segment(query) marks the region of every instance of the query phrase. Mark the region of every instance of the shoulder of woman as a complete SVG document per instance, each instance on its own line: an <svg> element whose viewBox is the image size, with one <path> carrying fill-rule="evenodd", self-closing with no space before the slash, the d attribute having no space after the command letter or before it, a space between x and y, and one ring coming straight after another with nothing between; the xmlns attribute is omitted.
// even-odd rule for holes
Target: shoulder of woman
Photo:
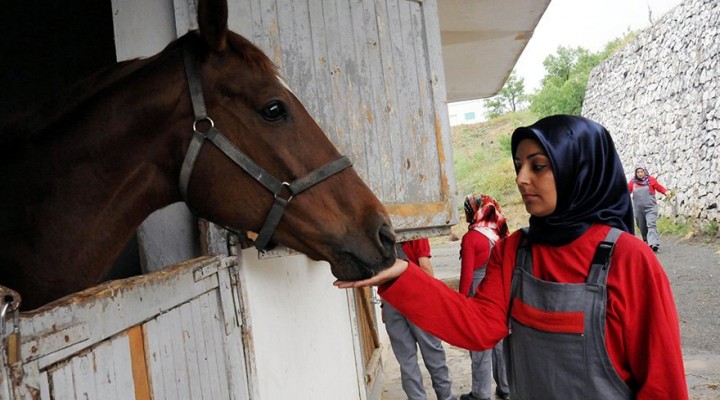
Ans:
<svg viewBox="0 0 720 400"><path fill-rule="evenodd" d="M623 232L618 239L614 248L612 257L614 262L623 264L635 270L634 272L640 272L640 270L650 271L657 270L664 271L656 256L647 244L637 237L627 232Z"/></svg>
<svg viewBox="0 0 720 400"><path fill-rule="evenodd" d="M509 237L499 239L495 244L493 250L494 252L501 251L516 251L517 247L519 246L524 234L520 228L508 236Z"/></svg>

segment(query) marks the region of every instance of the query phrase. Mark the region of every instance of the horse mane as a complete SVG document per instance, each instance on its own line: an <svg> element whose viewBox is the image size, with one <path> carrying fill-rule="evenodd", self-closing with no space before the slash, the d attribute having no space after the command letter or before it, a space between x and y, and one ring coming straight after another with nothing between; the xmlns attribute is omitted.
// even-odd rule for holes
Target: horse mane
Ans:
<svg viewBox="0 0 720 400"><path fill-rule="evenodd" d="M82 110L84 105L93 101L116 86L134 78L139 74L152 69L160 61L171 55L178 49L186 46L192 49L198 58L202 60L207 57L209 50L197 31L191 31L167 45L159 54L146 58L138 58L121 62L100 70L86 78L80 80L47 101L34 110L29 110L11 117L6 121L0 121L0 157L8 156L12 152L17 154L23 143L35 138L53 134L52 127ZM277 69L267 55L245 38L228 30L227 35L229 47L240 55L252 67L267 73L277 74Z"/></svg>

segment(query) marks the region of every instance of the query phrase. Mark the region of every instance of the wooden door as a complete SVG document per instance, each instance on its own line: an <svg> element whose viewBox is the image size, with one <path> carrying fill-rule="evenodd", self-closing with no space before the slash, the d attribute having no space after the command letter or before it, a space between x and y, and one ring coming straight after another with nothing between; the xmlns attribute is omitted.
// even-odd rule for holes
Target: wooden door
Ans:
<svg viewBox="0 0 720 400"><path fill-rule="evenodd" d="M189 400L202 398L250 400L254 395L252 368L246 363L253 358L244 331L241 288L238 284L236 258L204 257L173 266L151 274L106 283L62 299L36 311L20 313L20 360L12 365L0 365L0 398L10 400L31 398L45 399L92 400L160 399Z"/></svg>
<svg viewBox="0 0 720 400"><path fill-rule="evenodd" d="M371 392L377 376L377 370L381 367L380 360L381 352L380 341L378 335L378 328L376 318L374 299L372 288L355 288L355 294L358 319L358 326L364 369L365 382L369 392Z"/></svg>

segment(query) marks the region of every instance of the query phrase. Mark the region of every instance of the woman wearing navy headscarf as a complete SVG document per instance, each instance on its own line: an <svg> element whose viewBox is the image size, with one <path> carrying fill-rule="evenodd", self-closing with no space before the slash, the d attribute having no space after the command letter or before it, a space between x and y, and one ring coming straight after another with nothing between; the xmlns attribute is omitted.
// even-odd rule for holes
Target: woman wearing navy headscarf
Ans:
<svg viewBox="0 0 720 400"><path fill-rule="evenodd" d="M586 118L564 115L557 115L541 119L531 126L515 129L510 143L516 171L516 183L530 217L529 226L498 242L492 250L485 277L472 298L468 298L424 274L417 266L401 261L371 279L358 282L335 282L340 288L380 285L380 295L416 324L451 344L474 351L490 349L501 339L506 338L510 387L513 399L688 399L680 341L679 322L668 279L652 250L633 234L633 217L630 197L620 161L609 133L604 127Z"/></svg>

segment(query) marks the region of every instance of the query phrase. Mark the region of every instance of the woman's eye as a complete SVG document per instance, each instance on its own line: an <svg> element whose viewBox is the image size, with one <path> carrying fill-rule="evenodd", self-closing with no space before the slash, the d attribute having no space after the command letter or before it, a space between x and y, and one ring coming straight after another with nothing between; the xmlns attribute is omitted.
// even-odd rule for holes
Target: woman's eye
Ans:
<svg viewBox="0 0 720 400"><path fill-rule="evenodd" d="M534 171L539 171L543 170L546 166L545 164L533 164L533 166L532 166Z"/></svg>
<svg viewBox="0 0 720 400"><path fill-rule="evenodd" d="M285 118L287 114L285 107L282 102L278 101L272 101L264 106L260 111L261 116L268 122L275 122Z"/></svg>

